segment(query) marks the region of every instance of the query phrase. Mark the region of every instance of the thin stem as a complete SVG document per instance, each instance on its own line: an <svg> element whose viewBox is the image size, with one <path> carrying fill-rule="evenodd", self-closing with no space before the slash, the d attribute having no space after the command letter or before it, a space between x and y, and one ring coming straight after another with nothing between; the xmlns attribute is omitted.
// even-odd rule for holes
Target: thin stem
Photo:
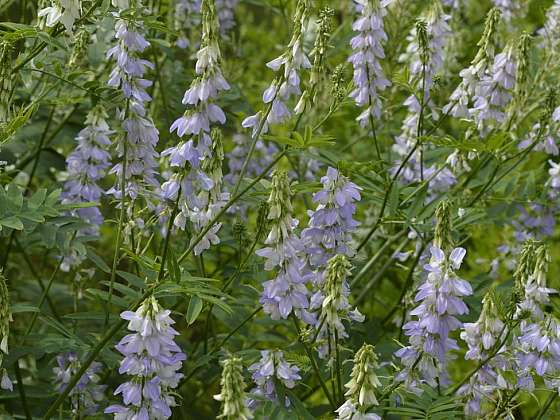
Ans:
<svg viewBox="0 0 560 420"><path fill-rule="evenodd" d="M377 282L382 277L385 271L397 260L391 256L386 262L383 266L369 282L359 295L355 300L355 304L360 303L366 296L369 291ZM403 241L395 251L396 254L401 251L408 243L409 239L408 238Z"/></svg>
<svg viewBox="0 0 560 420"><path fill-rule="evenodd" d="M394 175L391 179L390 183L384 197L380 211L375 223L372 228L361 242L357 248L358 252L365 246L376 231L379 227L385 211L388 201L389 196L395 182L398 177L406 164L410 159L420 144L417 142L402 162Z"/></svg>
<svg viewBox="0 0 560 420"><path fill-rule="evenodd" d="M109 321L109 317L112 307L112 299L114 284L116 277L117 266L119 261L119 256L122 239L122 233L126 211L126 181L127 159L127 146L128 140L125 133L123 140L123 158L121 170L121 187L120 191L121 195L120 205L121 205L116 237L112 266L110 277L109 293L107 301L105 317L105 325L106 327ZM127 109L128 107L128 101L127 103Z"/></svg>
<svg viewBox="0 0 560 420"><path fill-rule="evenodd" d="M60 269L63 259L64 258L59 258L57 265L50 278L48 283L46 287L41 295L38 305L39 312L34 312L31 321L27 330L21 342L23 342L32 331L37 319L40 312L42 306L47 298L49 292L54 282L54 280ZM74 233L72 239L75 237L76 233Z"/></svg>
<svg viewBox="0 0 560 420"><path fill-rule="evenodd" d="M398 300L382 321L382 325L385 325L391 318L401 304L401 303L409 289L412 285L413 281L413 277L414 271L418 264L425 248L425 245L422 245L417 254L415 259L408 272L404 287L402 288L401 293Z"/></svg>
<svg viewBox="0 0 560 420"><path fill-rule="evenodd" d="M352 280L350 284L352 288L356 284L368 273L370 269L377 261L383 254L388 247L389 247L407 232L403 230L396 235L385 241L379 250L370 259L362 268L358 273Z"/></svg>
<svg viewBox="0 0 560 420"><path fill-rule="evenodd" d="M343 397L343 393L341 373L341 364L339 344L338 330L335 328L334 334L335 336L335 346L336 368L336 373L338 388L338 393L339 401L338 399L337 404L342 402Z"/></svg>
<svg viewBox="0 0 560 420"><path fill-rule="evenodd" d="M27 254L24 249L21 245L16 236L14 239L16 244L23 256L23 258L33 276L35 277L40 288L43 293L45 292L45 286L41 278L35 269ZM55 306L47 292L46 298L47 302L53 315L57 321L61 322L61 319Z"/></svg>
<svg viewBox="0 0 560 420"><path fill-rule="evenodd" d="M31 420L32 416L27 402L24 386L21 373L21 369L19 365L18 361L16 361L15 366L15 372L17 383L18 392L19 392L22 405L24 410L25 416L27 420Z"/></svg>
<svg viewBox="0 0 560 420"><path fill-rule="evenodd" d="M192 251L197 244L203 239L206 234L229 208L240 198L262 179L278 162L286 153L286 149L278 154L274 160L250 183L242 190L231 198L220 210L216 215L194 239L190 244L186 251L182 253L178 260L180 264Z"/></svg>
<svg viewBox="0 0 560 420"><path fill-rule="evenodd" d="M232 192L232 196L236 194L239 188L245 174L247 170L248 165L251 159L254 152L255 148L266 122L266 120L271 111L274 100L269 103L265 112L265 113L260 120L257 129L252 137L252 139L250 147L246 157L243 163L237 180ZM278 92L277 89L274 99L275 99Z"/></svg>
<svg viewBox="0 0 560 420"><path fill-rule="evenodd" d="M556 399L558 397L558 393L554 391L549 395L549 396L546 402L543 407L539 410L539 412L536 417L535 420L541 420L548 411L548 410L552 404Z"/></svg>
<svg viewBox="0 0 560 420"><path fill-rule="evenodd" d="M262 306L260 306L256 309L244 320L233 330L218 344L213 347L208 354L211 355L215 353L221 349L229 339L233 336L245 325L252 319L262 310ZM181 380L181 384L189 380L202 366L199 365L192 370Z"/></svg>
<svg viewBox="0 0 560 420"><path fill-rule="evenodd" d="M315 359L311 351L307 345L304 341L301 336L301 331L297 319L292 312L291 317L297 332L298 340L303 347L310 360L313 369L320 383L322 389L330 404L333 411L337 409L336 404L329 392L325 382L324 381L321 374Z"/></svg>

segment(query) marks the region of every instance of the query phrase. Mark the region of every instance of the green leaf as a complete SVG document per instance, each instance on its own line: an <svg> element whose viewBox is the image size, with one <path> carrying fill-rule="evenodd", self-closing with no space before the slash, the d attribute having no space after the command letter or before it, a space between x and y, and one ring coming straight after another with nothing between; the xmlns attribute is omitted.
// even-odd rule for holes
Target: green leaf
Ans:
<svg viewBox="0 0 560 420"><path fill-rule="evenodd" d="M185 317L188 324L189 325L193 324L196 320L200 314L203 308L203 303L201 299L197 296L193 296L190 300L187 311Z"/></svg>
<svg viewBox="0 0 560 420"><path fill-rule="evenodd" d="M19 218L15 216L10 216L8 217L0 220L0 225L5 226L12 229L19 230L23 230L24 227L23 224Z"/></svg>
<svg viewBox="0 0 560 420"><path fill-rule="evenodd" d="M40 309L34 305L25 303L17 303L12 305L10 309L13 314L20 313L36 312L36 313L40 312Z"/></svg>
<svg viewBox="0 0 560 420"><path fill-rule="evenodd" d="M388 199L388 205L389 215L396 215L399 203L399 189L396 183L392 186Z"/></svg>
<svg viewBox="0 0 560 420"><path fill-rule="evenodd" d="M87 251L88 258L100 269L104 272L108 274L111 273L111 270L107 264L103 261L101 257L94 252L91 248L88 248Z"/></svg>
<svg viewBox="0 0 560 420"><path fill-rule="evenodd" d="M143 279L134 274L118 270L116 272L117 275L127 281L129 284L134 286L140 289L144 289L145 287L145 283Z"/></svg>

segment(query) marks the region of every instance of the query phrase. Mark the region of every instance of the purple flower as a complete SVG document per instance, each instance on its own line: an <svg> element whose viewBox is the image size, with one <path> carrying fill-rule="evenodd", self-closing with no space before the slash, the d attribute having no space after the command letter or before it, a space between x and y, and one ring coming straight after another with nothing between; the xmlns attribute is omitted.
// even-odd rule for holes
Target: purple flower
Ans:
<svg viewBox="0 0 560 420"><path fill-rule="evenodd" d="M184 94L182 102L187 108L182 116L175 120L170 128L170 132L176 131L178 137L190 136L191 138L165 150L161 155L168 157L169 164L176 172L162 186L161 194L163 198L174 201L178 198L178 213L173 224L181 229L185 229L187 220L191 221L194 232L193 241L198 232L203 231L228 201L230 195L222 191L223 176L221 167L223 159L223 152L220 131L213 131L211 136L211 127L213 123L224 124L226 120L225 112L214 102L222 92L231 88L223 76L220 66L221 62L221 54L218 39L219 25L214 3L204 0L201 4L202 22L202 39L195 67L196 77ZM220 240L217 234L222 225L216 222L194 247L194 255L199 255L213 244L219 244ZM164 212L171 213L167 207Z"/></svg>
<svg viewBox="0 0 560 420"><path fill-rule="evenodd" d="M418 381L423 380L432 386L436 384L435 379L440 378L441 383L446 381L446 363L449 351L458 348L456 341L449 337L449 333L460 328L462 324L455 316L469 313L468 309L462 298L472 294L472 289L469 283L457 277L454 271L459 268L466 253L464 248L454 248L448 257L437 246L431 246L431 259L424 267L427 274L425 282L419 286L415 299L420 304L409 313L417 319L406 323L403 327L405 333L409 338L409 346L402 348L395 353L405 367L396 378L403 381L412 390L418 390Z"/></svg>
<svg viewBox="0 0 560 420"><path fill-rule="evenodd" d="M116 18L115 31L116 45L107 51L107 58L114 60L116 65L110 74L108 85L121 90L126 100L126 109L121 113L122 127L125 134L123 141L118 141L117 152L120 161L111 169L110 173L116 174L116 184L106 192L118 199L123 199L122 194L123 189L126 196L134 200L139 196L142 189L147 188L159 190L159 182L156 177L158 165L156 160L158 156L155 147L159 139L159 133L151 119L147 114L146 105L151 99L146 90L153 82L144 79L144 74L155 66L149 61L141 58L141 53L150 45L143 35L144 28L141 23L129 17L122 19L115 13ZM126 158L125 185L121 185L123 165Z"/></svg>
<svg viewBox="0 0 560 420"><path fill-rule="evenodd" d="M71 398L72 408L72 413L76 415L83 415L94 414L97 410L99 406L99 402L105 398L106 385L97 385L100 379L98 374L102 368L101 363L94 362L89 367L69 394ZM80 367L80 362L75 352L64 353L56 357L57 365L53 370L55 377L56 387L59 392L63 391L69 382L72 376L77 373Z"/></svg>
<svg viewBox="0 0 560 420"><path fill-rule="evenodd" d="M302 231L302 239L305 245L311 267L316 268L324 267L327 261L335 255L342 254L350 257L354 255L354 251L351 245L351 235L358 225L353 216L356 210L355 202L361 199L360 192L361 188L339 173L336 169L329 167L326 175L321 178L323 189L313 195L313 201L318 204L316 210L311 212L308 227Z"/></svg>
<svg viewBox="0 0 560 420"><path fill-rule="evenodd" d="M261 354L261 359L249 367L249 371L253 372L252 377L257 387L250 392L255 395L260 396L272 401L277 401L276 385L276 381L286 388L291 389L295 387L297 381L301 380L299 373L299 369L295 366L288 363L284 358L283 352L279 350L272 351L268 350L264 350L260 352ZM248 403L249 408L255 408L257 404L257 400L250 399ZM290 406L290 401L287 396L285 402L286 407Z"/></svg>
<svg viewBox="0 0 560 420"><path fill-rule="evenodd" d="M350 94L357 106L366 108L357 119L362 126L367 125L370 116L379 119L381 115L381 102L378 92L386 89L390 84L383 71L380 62L385 56L382 44L388 39L384 29L383 19L387 13L386 8L392 0L381 1L377 0L355 0L356 8L359 16L353 24L353 30L357 33L350 41L353 53L347 60L352 63L354 70L353 80L356 87Z"/></svg>
<svg viewBox="0 0 560 420"><path fill-rule="evenodd" d="M61 196L63 204L70 204L100 201L103 191L98 184L105 174L106 170L110 165L110 155L107 150L111 144L110 136L114 133L109 127L106 121L107 115L103 108L99 106L88 113L86 120L86 127L79 132L76 138L77 144L76 148L67 158L68 179L65 184ZM76 215L82 218L88 223L94 225L90 232L86 229L85 233L95 234L104 220L98 207L89 207L75 210Z"/></svg>
<svg viewBox="0 0 560 420"><path fill-rule="evenodd" d="M120 364L119 373L128 375L130 379L119 386L113 394L122 396L124 405L114 405L106 408L105 413L115 414L115 418L141 418L149 418L166 419L171 416L171 409L176 403L172 389L176 388L183 375L180 371L182 364L186 357L174 340L178 332L171 326L175 323L170 316L171 311L163 309L153 296L144 301L136 312L124 311L120 317L128 321L128 328L131 333L122 338L115 348L124 356Z"/></svg>
<svg viewBox="0 0 560 420"><path fill-rule="evenodd" d="M272 176L272 188L268 202L270 209L268 215L270 222L271 230L265 242L266 247L257 251L257 255L265 258L265 271L276 270L274 278L264 283L264 288L260 301L263 305L264 311L270 315L272 319L286 319L292 312L308 324L314 324L315 318L308 312L309 304L309 292L307 285L311 279L311 274L306 266L304 244L294 231L298 224L297 219L292 218L291 192L287 172L278 169Z"/></svg>

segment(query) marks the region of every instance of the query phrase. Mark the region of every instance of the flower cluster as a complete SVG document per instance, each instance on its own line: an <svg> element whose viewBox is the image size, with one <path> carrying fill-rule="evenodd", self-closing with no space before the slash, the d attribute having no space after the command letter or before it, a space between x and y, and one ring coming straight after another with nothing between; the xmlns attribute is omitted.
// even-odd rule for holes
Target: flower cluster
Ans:
<svg viewBox="0 0 560 420"><path fill-rule="evenodd" d="M46 7L38 11L38 17L45 17L45 22L46 26L51 27L55 26L58 22L62 23L68 33L72 33L75 21L80 18L81 10L81 2L78 0L52 0L51 6Z"/></svg>
<svg viewBox="0 0 560 420"><path fill-rule="evenodd" d="M518 384L522 389L534 390L534 384L532 374L533 372L540 377L544 378L547 386L553 389L560 387L559 374L560 376L560 323L552 314L546 314L543 320L522 325L518 341L519 345L517 349L517 360L520 374Z"/></svg>
<svg viewBox="0 0 560 420"><path fill-rule="evenodd" d="M220 29L221 34L226 35L235 25L235 9L240 0L216 0L216 7L219 21Z"/></svg>
<svg viewBox="0 0 560 420"><path fill-rule="evenodd" d="M395 176L398 172L401 179L407 183L426 179L430 180L430 192L445 191L457 181L451 171L446 167L439 169L434 165L424 167L422 146L417 145L417 137L421 133L420 128L423 123L422 119L426 110L430 110L433 118L437 119L438 115L430 94L436 75L443 69L445 48L451 34L449 23L450 16L444 12L440 2L434 2L425 17L420 20L407 38L409 42L406 52L399 57L400 62L409 62L410 74L410 82L418 84L422 90L417 94L412 94L404 101L409 111L402 125L401 133L395 140L393 150L401 157L394 163L392 171Z"/></svg>
<svg viewBox="0 0 560 420"><path fill-rule="evenodd" d="M176 42L176 46L182 49L188 48L191 44L190 39L190 30L197 26L199 22L199 14L201 6L201 0L179 0L175 2L174 13L174 28L179 34Z"/></svg>
<svg viewBox="0 0 560 420"><path fill-rule="evenodd" d="M347 398L343 405L336 410L338 414L337 420L381 420L381 417L374 413L365 413L372 405L380 405L374 392L382 385L375 372L378 367L378 357L373 346L369 344L364 344L355 355L353 363L354 363L349 382L344 385L347 389L345 395Z"/></svg>
<svg viewBox="0 0 560 420"><path fill-rule="evenodd" d="M315 269L324 268L328 260L334 256L339 254L352 257L355 252L351 244L351 235L359 223L352 218L356 210L355 202L361 199L360 192L361 188L356 185L334 168L328 167L326 175L321 178L323 189L313 195L313 202L318 203L315 211L309 213L310 217L308 227L302 231L302 238L305 244L306 250L311 267Z"/></svg>
<svg viewBox="0 0 560 420"><path fill-rule="evenodd" d="M106 122L107 114L101 106L97 106L87 115L85 128L80 131L76 137L77 145L75 149L67 158L68 179L65 184L61 196L63 204L93 202L99 202L103 192L98 183L104 176L106 170L110 165L110 155L107 150L111 144L110 137L113 133ZM103 222L103 217L98 207L94 206L78 209L74 212L92 226L95 234Z"/></svg>
<svg viewBox="0 0 560 420"><path fill-rule="evenodd" d="M304 34L308 22L310 10L310 0L298 0L294 17L294 25L292 37L285 52L273 60L267 63L267 67L276 72L280 72L267 89L263 93L263 102L269 105L269 110L263 115L261 110L257 114L247 117L242 123L243 128L253 128L253 135L268 132L268 124L278 124L284 122L291 117L291 112L286 104L292 96L301 94L300 85L301 78L300 73L302 69L309 69L312 65L303 48Z"/></svg>
<svg viewBox="0 0 560 420"><path fill-rule="evenodd" d="M122 394L124 405L113 405L106 408L105 413L115 414L115 419L126 419L131 418L146 419L150 418L161 419L168 419L171 415L171 409L176 403L172 390L178 386L179 380L184 376L179 372L186 357L174 340L175 336L179 334L172 326L174 322L170 316L171 311L163 309L154 297L150 297L143 302L136 312L128 311L121 312L121 318L128 321L128 328L131 333L127 335L116 345L116 349L124 356L120 364L119 373L129 375L130 379L119 386L115 391L115 395Z"/></svg>
<svg viewBox="0 0 560 420"><path fill-rule="evenodd" d="M387 39L387 35L384 29L383 19L387 13L386 7L390 4L392 0L355 0L356 8L359 16L352 26L353 30L358 33L349 41L354 53L347 59L354 67L353 81L356 87L350 95L358 106L365 109L357 118L361 126L365 126L371 117L378 119L381 117L381 100L378 92L385 90L390 84L383 71L380 62L385 56L383 44Z"/></svg>
<svg viewBox="0 0 560 420"><path fill-rule="evenodd" d="M492 0L494 6L500 10L505 21L509 23L521 9L521 0Z"/></svg>
<svg viewBox="0 0 560 420"><path fill-rule="evenodd" d="M0 42L0 81L1 79L0 88L0 125L8 122L12 115L12 111L13 88L12 81L13 77L12 70L13 65L11 57L11 54L13 46L7 42Z"/></svg>
<svg viewBox="0 0 560 420"><path fill-rule="evenodd" d="M494 45L493 40L500 17L500 11L496 8L492 8L489 12L486 18L483 35L477 45L479 48L477 53L470 66L459 73L462 81L450 96L450 102L443 107L443 112L459 118L469 117L469 106L478 86L490 67L494 56Z"/></svg>
<svg viewBox="0 0 560 420"><path fill-rule="evenodd" d="M477 124L479 131L484 132L487 121L493 121L501 124L505 119L505 108L512 98L511 92L515 86L516 76L516 61L513 44L508 44L503 51L495 56L493 64L481 78L474 90L473 103L473 108L469 110L472 117Z"/></svg>
<svg viewBox="0 0 560 420"><path fill-rule="evenodd" d="M295 366L290 364L285 360L283 352L279 350L270 351L264 349L261 353L261 359L249 367L249 371L253 372L252 377L257 386L250 392L255 395L273 401L277 401L276 383L289 389L295 388L296 383L302 378L299 374L299 369ZM256 400L251 399L248 403L250 408L254 408L257 404ZM285 405L287 406L291 405L289 400L286 396Z"/></svg>
<svg viewBox="0 0 560 420"><path fill-rule="evenodd" d="M178 170L162 186L162 195L164 199L177 201L179 212L174 221L175 226L185 230L187 220L191 220L196 233L202 232L229 198L229 194L221 192L222 178L221 163L223 159L223 154L220 140L215 134L213 139L209 132L211 123L225 124L226 119L224 111L214 103L220 93L230 88L222 73L220 66L221 56L218 40L218 22L213 1L204 0L202 4L202 42L198 52L195 70L197 75L184 95L182 103L188 107L182 116L173 122L170 128L170 132L176 131L178 137L190 136L189 140L180 142L162 152L162 156L168 156L169 165ZM194 251L197 255L209 248L211 243L220 243L216 234L221 225L215 223Z"/></svg>
<svg viewBox="0 0 560 420"><path fill-rule="evenodd" d="M438 246L433 245L430 250L431 256L429 263L424 267L427 273L426 281L419 286L415 301L421 303L409 313L418 319L407 322L403 328L410 341L410 345L397 351L396 355L400 358L405 368L396 376L399 380L404 381L411 390L417 390L418 380L422 379L432 386L436 384L435 379L439 378L441 384L446 381L446 365L450 350L458 349L457 341L449 337L449 333L460 328L462 323L455 316L468 313L468 309L462 298L472 294L472 288L468 282L457 277L455 270L459 269L466 252L464 248L454 248L447 257ZM417 378L419 372L422 378Z"/></svg>
<svg viewBox="0 0 560 420"><path fill-rule="evenodd" d="M280 170L273 172L271 193L268 200L269 208L268 218L271 230L265 241L267 247L256 251L257 255L266 258L265 270L269 271L276 269L276 277L264 283L264 289L260 301L263 305L265 311L274 319L287 318L292 312L308 324L313 324L316 319L308 312L309 304L309 293L307 286L311 276L306 267L304 256L304 244L294 231L298 224L298 220L292 217L293 210L291 202L291 192L287 172Z"/></svg>
<svg viewBox="0 0 560 420"><path fill-rule="evenodd" d="M145 38L143 25L133 16L140 11L134 9L131 16L127 14L126 19L116 14L115 37L117 44L108 50L107 57L115 61L116 65L112 71L108 82L109 86L120 89L126 100L125 107L120 113L124 139L118 143L117 151L120 161L111 169L110 173L116 173L116 184L106 192L118 199L124 200L126 196L134 200L140 196L144 188L149 187L156 190L160 185L156 177L157 171L157 154L155 147L159 139L159 133L151 119L147 114L146 105L152 99L146 90L153 83L144 78L146 71L154 67L150 61L141 58L141 54L151 45Z"/></svg>
<svg viewBox="0 0 560 420"><path fill-rule="evenodd" d="M317 330L318 353L320 357L332 356L333 351L336 347L338 339L348 338L348 334L342 321L349 320L360 322L364 322L364 317L357 309L351 310L351 306L348 299L350 295L350 287L348 283L348 277L351 273L351 265L346 256L342 254L333 256L328 262L321 283L321 287L318 287L311 300L311 308L315 309L319 307L319 322L316 326Z"/></svg>
<svg viewBox="0 0 560 420"><path fill-rule="evenodd" d="M248 420L254 418L248 408L245 393L245 384L242 373L243 369L242 359L233 356L221 362L223 367L221 379L221 393L214 396L215 400L222 402L222 411L218 418L224 418L227 420Z"/></svg>
<svg viewBox="0 0 560 420"><path fill-rule="evenodd" d="M558 46L560 42L560 0L555 0L548 10L546 14L546 20L544 24L543 28L539 29L538 34L543 38L544 42L544 46L549 50L548 53L551 54L555 54Z"/></svg>
<svg viewBox="0 0 560 420"><path fill-rule="evenodd" d="M506 336L505 323L500 319L493 291L489 291L484 297L482 310L477 321L473 323L465 323L460 335L469 348L465 355L466 360L486 361L474 375L458 390L458 394L464 396L467 400L465 407L465 414L469 416L482 414L484 401L491 401L494 390L499 387L499 372L497 368L505 368L505 362L502 357L495 355L489 359L490 352L495 351L497 355L505 350L504 346L494 349Z"/></svg>
<svg viewBox="0 0 560 420"><path fill-rule="evenodd" d="M97 412L100 402L105 398L104 393L107 385L99 385L100 378L98 374L102 368L102 363L94 362L89 367L69 394L72 406L72 413L79 418L80 416L93 414ZM80 367L80 362L75 352L69 352L57 356L56 360L57 365L53 370L58 392L63 391L72 377L76 374Z"/></svg>

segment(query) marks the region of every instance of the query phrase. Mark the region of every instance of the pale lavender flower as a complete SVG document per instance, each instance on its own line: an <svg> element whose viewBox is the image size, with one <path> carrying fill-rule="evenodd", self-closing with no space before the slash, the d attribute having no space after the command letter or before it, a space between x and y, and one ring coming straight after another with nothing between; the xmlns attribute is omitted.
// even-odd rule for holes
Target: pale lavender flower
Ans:
<svg viewBox="0 0 560 420"><path fill-rule="evenodd" d="M518 14L521 9L521 4L520 0L492 0L493 5L499 9L502 13L504 20L509 23L511 22L512 18Z"/></svg>
<svg viewBox="0 0 560 420"><path fill-rule="evenodd" d="M354 70L353 82L356 88L351 92L350 97L354 99L357 106L365 109L357 118L361 126L367 125L370 117L379 119L381 115L381 101L378 92L385 90L390 84L383 71L380 62L385 56L382 44L387 41L387 35L384 29L383 19L387 13L386 8L393 0L355 0L356 9L359 14L352 27L356 34L350 42L353 52L348 61L352 63Z"/></svg>
<svg viewBox="0 0 560 420"><path fill-rule="evenodd" d="M116 174L116 184L106 192L118 199L125 199L121 197L123 188L126 196L134 200L139 197L145 188L159 189L159 183L156 177L158 164L155 160L158 156L155 147L159 139L159 133L151 119L147 116L146 103L152 100L146 89L153 83L143 77L147 70L153 68L153 64L149 61L141 58L141 54L150 44L145 38L143 25L129 16L125 19L121 19L116 13L115 36L118 43L107 52L107 58L114 60L116 65L110 74L108 85L121 90L126 100L126 108L120 114L125 139L118 142L117 154L121 161L114 166L110 172ZM126 158L125 186L121 185L121 176Z"/></svg>
<svg viewBox="0 0 560 420"><path fill-rule="evenodd" d="M423 102L432 112L434 118L437 118L435 107L430 97L430 90L433 84L434 78L443 68L445 48L452 33L448 22L452 17L444 12L439 2L435 2L421 20L425 23L427 39L427 45L421 46L418 37L418 28L414 26L407 38L409 42L405 53L401 54L398 61L409 63L410 75L411 80L417 80L419 84L424 90L424 98ZM409 112L418 114L420 110L420 103L416 95L410 95L404 103L409 108ZM426 54L426 58L422 59L422 54Z"/></svg>
<svg viewBox="0 0 560 420"><path fill-rule="evenodd" d="M91 415L97 412L100 403L105 397L104 393L107 385L98 385L100 378L98 374L102 368L102 364L94 361L82 376L72 390L69 395L72 407L72 413L79 417L85 415ZM66 387L72 377L76 374L80 367L80 362L75 352L69 352L57 356L56 360L57 365L53 370L55 377L56 388L58 392L62 392Z"/></svg>
<svg viewBox="0 0 560 420"><path fill-rule="evenodd" d="M414 27L407 38L409 42L406 52L399 57L399 61L409 63L411 83L416 82L423 91L409 96L404 103L408 110L407 116L403 122L400 135L396 139L392 149L399 155L391 170L394 176L405 159L416 145L418 133L418 124L423 105L425 114L429 109L434 120L438 120L438 113L430 95L434 79L438 73L442 71L445 59L444 54L446 46L451 34L451 29L449 25L450 16L444 12L440 4L436 2L421 20L425 24L426 38L426 45L421 45L418 34L418 27ZM430 192L435 193L447 190L456 183L456 179L452 172L446 167L440 169L435 165L426 165L422 160L422 150L419 146L415 150L399 173L400 179L407 183L429 179ZM421 104L419 100L420 95L424 95Z"/></svg>
<svg viewBox="0 0 560 420"><path fill-rule="evenodd" d="M272 319L286 319L292 312L301 319L308 324L315 324L315 318L308 312L309 304L309 292L307 286L312 276L305 264L305 247L302 241L295 232L298 222L292 215L291 192L287 172L280 170L276 170L273 175L271 193L268 201L269 205L268 217L271 229L265 241L266 247L257 251L256 254L266 259L265 264L265 271L275 270L275 277L271 280L265 282L260 301L263 305L264 311L270 315Z"/></svg>
<svg viewBox="0 0 560 420"><path fill-rule="evenodd" d="M548 171L549 177L545 185L548 190L548 195L552 200L560 196L560 164L550 160L548 162L550 166Z"/></svg>
<svg viewBox="0 0 560 420"><path fill-rule="evenodd" d="M478 85L486 74L491 65L494 55L494 45L492 40L494 36L501 14L498 8L491 9L486 18L484 31L481 39L478 44L479 49L470 66L462 70L459 74L462 79L461 82L451 95L449 103L443 107L443 113L459 118L470 117L470 112L469 107Z"/></svg>
<svg viewBox="0 0 560 420"><path fill-rule="evenodd" d="M334 168L329 167L325 176L320 179L324 189L314 194L313 201L318 204L315 210L309 212L310 220L307 228L302 231L302 238L305 244L311 268L323 268L329 259L338 254L345 255L349 257L353 256L355 252L350 243L352 232L356 230L359 223L352 218L356 210L355 202L361 199L360 192L361 188L356 185Z"/></svg>
<svg viewBox="0 0 560 420"><path fill-rule="evenodd" d="M107 115L104 109L98 106L87 114L85 128L80 131L76 137L77 145L75 149L67 158L68 179L64 185L64 189L61 195L63 204L71 204L93 202L99 202L104 192L98 184L105 174L106 170L110 165L110 155L108 151L111 142L110 137L114 132L109 127L106 121ZM92 233L96 233L99 227L103 222L103 217L98 207L94 206L75 210L76 215L80 217L88 223L94 225Z"/></svg>
<svg viewBox="0 0 560 420"><path fill-rule="evenodd" d="M290 118L292 114L287 103L291 97L301 95L300 83L301 79L300 73L304 69L310 69L312 65L303 48L303 39L309 16L310 7L309 0L298 0L294 17L294 25L292 37L285 52L281 55L266 64L272 70L279 73L262 95L263 102L270 105L270 111L266 117L266 121L261 121L265 117L261 111L244 119L242 126L246 128L252 128L255 136L262 123L262 133L267 133L269 124L281 124Z"/></svg>
<svg viewBox="0 0 560 420"><path fill-rule="evenodd" d="M45 23L47 27L54 27L58 22L62 23L68 33L71 34L73 30L74 22L80 17L81 11L81 2L78 0L52 0L51 5L38 11L38 17L45 17Z"/></svg>
<svg viewBox="0 0 560 420"><path fill-rule="evenodd" d="M162 185L162 197L174 201L178 199L178 213L173 224L184 231L187 220L191 220L195 233L201 232L222 208L229 198L229 194L221 191L222 177L221 163L224 157L220 141L210 136L211 124L224 124L226 120L225 113L215 102L220 93L230 88L221 71L221 55L218 39L219 26L213 2L202 0L202 40L197 56L195 71L197 76L184 94L182 103L188 107L183 115L173 122L170 128L170 132L176 131L178 137L189 136L188 140L183 140L162 152L162 156L167 157L169 166L177 171ZM214 224L196 246L194 251L197 256L209 247L220 242L217 233L222 224Z"/></svg>
<svg viewBox="0 0 560 420"><path fill-rule="evenodd" d="M235 24L235 10L240 0L216 0L216 6L220 27L220 34L225 35L234 28Z"/></svg>
<svg viewBox="0 0 560 420"><path fill-rule="evenodd" d="M550 54L554 54L557 48L560 43L560 0L555 0L548 10L546 14L546 19L543 28L539 29L538 33L544 40L545 46Z"/></svg>
<svg viewBox="0 0 560 420"><path fill-rule="evenodd" d="M175 44L182 49L188 48L191 44L190 35L190 31L196 27L200 22L200 16L201 0L176 0L174 10L174 28L179 34Z"/></svg>
<svg viewBox="0 0 560 420"><path fill-rule="evenodd" d="M520 374L520 378L518 383L521 388L530 390L534 390L533 373L545 379L545 384L552 389L558 387L558 378L560 374L560 326L555 317L551 314L546 314L542 321L522 325L520 335L518 339L518 346L516 354L516 358Z"/></svg>
<svg viewBox="0 0 560 420"><path fill-rule="evenodd" d="M269 351L271 350L264 350L260 352L261 354L261 359L249 367L249 371L253 372L252 376L253 380L257 386L250 392L255 395L273 401L277 401L277 392L275 382L277 382L288 389L292 389L301 378L299 374L299 368L290 364L285 360L283 352L279 350ZM255 408L258 404L257 400L250 399L247 405L251 408ZM287 407L291 404L287 396L284 403Z"/></svg>
<svg viewBox="0 0 560 420"><path fill-rule="evenodd" d="M493 292L488 292L483 299L483 307L478 320L473 323L465 323L460 336L468 345L468 350L465 355L465 359L479 361L487 360L489 353L506 335L505 325L500 318L494 300ZM479 370L458 390L458 394L466 397L465 414L471 416L483 414L483 402L492 400L493 393L499 386L499 373L498 368L506 367L506 360L500 355L505 351L505 347L501 347L496 355L483 364Z"/></svg>
<svg viewBox="0 0 560 420"><path fill-rule="evenodd" d="M529 147L535 143L540 136L541 140L534 145L532 151L542 151L553 156L557 156L560 152L557 143L559 135L559 124L560 112L555 111L552 117L552 121L549 123L545 123L544 127L541 128L542 122L535 123L525 139L520 142L518 146L521 151Z"/></svg>
<svg viewBox="0 0 560 420"><path fill-rule="evenodd" d="M512 92L515 86L517 65L515 57L513 45L509 44L501 53L496 55L493 65L489 68L486 74L481 77L474 90L473 103L473 107L469 111L480 131L483 132L487 130L488 121L492 121L499 124L505 120L505 110L512 98Z"/></svg>
<svg viewBox="0 0 560 420"><path fill-rule="evenodd" d="M184 375L180 372L182 364L186 357L174 340L179 333L171 326L175 323L170 316L171 311L163 309L153 296L144 301L140 307L135 312L125 311L121 313L121 318L128 321L128 330L132 332L124 337L115 347L124 357L120 364L119 373L128 375L130 379L119 386L115 391L115 395L122 394L123 405L113 405L106 408L105 413L114 415L114 419L166 419L172 416L171 408L177 405L174 394L172 390L178 386L180 380Z"/></svg>
<svg viewBox="0 0 560 420"><path fill-rule="evenodd" d="M229 184L234 185L237 181L243 165L244 160L250 148L250 138L240 134L234 134L233 139L234 147L231 151L227 153L227 157L229 172L224 178ZM256 143L252 158L248 163L245 175L250 178L254 177L260 174L272 161L273 156L277 153L278 149L273 143L266 143L259 139Z"/></svg>
<svg viewBox="0 0 560 420"><path fill-rule="evenodd" d="M409 313L418 319L406 323L403 328L409 339L409 346L402 348L395 353L404 365L404 369L398 374L397 379L404 382L412 391L419 391L419 381L424 381L432 386L436 385L435 379L439 377L440 383L445 383L447 379L446 366L450 351L458 349L457 341L449 337L449 333L460 328L462 324L455 316L468 314L468 309L462 298L472 294L472 288L468 282L457 277L455 270L459 269L466 252L464 248L454 248L447 257L443 251L434 245L430 250L432 256L429 263L423 267L427 273L426 281L419 286L415 301L421 303Z"/></svg>

